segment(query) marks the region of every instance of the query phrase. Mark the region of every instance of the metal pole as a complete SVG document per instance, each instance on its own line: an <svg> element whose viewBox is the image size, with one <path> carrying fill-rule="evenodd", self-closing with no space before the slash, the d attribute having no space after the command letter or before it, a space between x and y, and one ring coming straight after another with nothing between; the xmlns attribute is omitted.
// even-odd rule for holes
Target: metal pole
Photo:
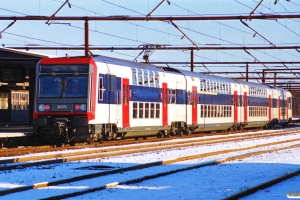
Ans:
<svg viewBox="0 0 300 200"><path fill-rule="evenodd" d="M194 70L194 52L195 51L191 50L191 72L195 71Z"/></svg>
<svg viewBox="0 0 300 200"><path fill-rule="evenodd" d="M85 56L88 57L89 55L89 27L88 20L85 20Z"/></svg>
<svg viewBox="0 0 300 200"><path fill-rule="evenodd" d="M249 69L248 62L246 65L246 80L248 83L248 80L249 76L248 78Z"/></svg>

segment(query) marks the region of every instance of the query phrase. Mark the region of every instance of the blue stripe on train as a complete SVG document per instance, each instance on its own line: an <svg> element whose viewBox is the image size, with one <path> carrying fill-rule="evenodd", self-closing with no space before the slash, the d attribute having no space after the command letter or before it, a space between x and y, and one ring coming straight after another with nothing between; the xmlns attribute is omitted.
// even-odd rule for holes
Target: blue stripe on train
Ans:
<svg viewBox="0 0 300 200"><path fill-rule="evenodd" d="M99 74L99 77L103 77L103 82L105 90L103 94L103 99L101 102L98 97L98 103L111 104L121 104L122 100L121 87L121 78L113 75ZM162 90L161 88L151 87L144 86L130 85L131 94L130 101L147 102L161 102L161 94ZM233 105L232 98L233 100L233 94L223 94L219 93L215 95L209 94L198 94L198 104L223 105ZM257 106L268 107L268 99L266 98L248 96L248 106ZM187 104L187 92L184 90L176 89L176 104ZM272 99L272 108L277 107L277 99ZM285 107L285 100L280 100L281 107ZM240 102L240 107L242 100L243 96L239 96Z"/></svg>

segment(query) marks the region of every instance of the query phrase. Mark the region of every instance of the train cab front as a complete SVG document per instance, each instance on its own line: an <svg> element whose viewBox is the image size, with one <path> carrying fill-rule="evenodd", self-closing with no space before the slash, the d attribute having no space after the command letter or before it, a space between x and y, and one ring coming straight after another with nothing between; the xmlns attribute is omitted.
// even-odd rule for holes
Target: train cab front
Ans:
<svg viewBox="0 0 300 200"><path fill-rule="evenodd" d="M92 68L89 62L89 58L81 59L57 58L51 59L42 59L38 65L36 71L35 100L33 122L33 126L37 134L53 139L70 142L74 142L84 140L89 137L90 129L88 125L88 120L93 116L91 94Z"/></svg>

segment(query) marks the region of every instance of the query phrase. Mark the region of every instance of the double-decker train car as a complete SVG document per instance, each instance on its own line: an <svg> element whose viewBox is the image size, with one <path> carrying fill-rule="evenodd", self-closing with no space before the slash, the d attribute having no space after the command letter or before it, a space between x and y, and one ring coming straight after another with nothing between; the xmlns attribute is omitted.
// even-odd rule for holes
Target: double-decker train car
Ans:
<svg viewBox="0 0 300 200"><path fill-rule="evenodd" d="M91 58L82 57L64 58L44 58L38 64L36 70L36 82L33 126L36 134L57 140L73 143L79 141L99 141L115 138L138 137L179 135L197 132L206 132L258 127L273 127L281 125L287 125L292 116L291 107L291 93L285 90L255 83L234 80L227 78L208 75L170 68L160 67L102 56L96 56Z"/></svg>

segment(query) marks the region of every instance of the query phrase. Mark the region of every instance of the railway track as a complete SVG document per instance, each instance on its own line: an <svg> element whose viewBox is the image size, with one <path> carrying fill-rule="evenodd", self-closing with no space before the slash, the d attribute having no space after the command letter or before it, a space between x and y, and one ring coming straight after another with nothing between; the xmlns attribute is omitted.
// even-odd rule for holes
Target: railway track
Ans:
<svg viewBox="0 0 300 200"><path fill-rule="evenodd" d="M195 134L191 134L187 136L181 137L183 136L173 136L169 138L159 138L151 137L146 140L137 140L133 138L131 138L124 140L114 140L100 144L101 143L94 143L90 144L84 143L76 143L76 146L71 146L67 144L60 146L47 145L35 146L20 146L16 148L2 148L0 151L0 157L20 156L23 155L36 153L47 152L52 152L66 150L70 150L87 149L91 148L116 146L125 145L145 143L154 142L159 142L172 140L186 138L195 138L220 136L224 135L225 136L234 134L245 133L249 132L250 130L242 130L234 132L232 134L224 133L226 132L219 133L207 134L203 133ZM254 132L260 130L261 132L261 129L253 130L252 128L250 132ZM290 131L288 130L278 130L279 132L282 131ZM293 129L297 131L298 128ZM263 133L265 134L267 131Z"/></svg>
<svg viewBox="0 0 300 200"><path fill-rule="evenodd" d="M228 142L262 138L286 135L295 134L300 130L296 129L294 130L288 130L265 133L254 133L242 135L229 135L216 137L196 138L191 140L169 141L165 143L162 142L146 144L140 144L132 146L112 147L101 148L91 149L83 149L79 151L69 152L62 152L54 153L43 155L34 155L4 159L0 159L0 164L1 164L6 166L0 166L0 170L8 170L22 168L39 165L46 165L90 159L113 156L123 155L137 153L154 151L163 150L174 148L179 148L192 146L211 145L216 144L222 142ZM7 165L11 163L18 163L13 165ZM36 161L34 162L26 163L30 161Z"/></svg>
<svg viewBox="0 0 300 200"><path fill-rule="evenodd" d="M8 148L2 147L0 151L0 157L17 156L35 153L46 152L54 152L56 151L78 149L87 148L102 147L115 146L132 144L136 144L148 142L158 142L171 140L185 138L194 138L212 136L233 134L249 132L261 131L263 129L243 129L245 130L232 131L234 130L227 132L216 132L208 134L206 133L200 133L181 136L174 136L166 138L163 138L149 137L145 139L139 138L128 138L124 140L121 140L117 139L109 141L105 141L104 143L100 143L96 142L90 144L84 143L76 143L75 146L70 146L69 144L53 145L48 145L26 146L20 146L13 148Z"/></svg>
<svg viewBox="0 0 300 200"><path fill-rule="evenodd" d="M248 196L260 190L271 187L279 183L286 181L286 180L297 176L300 175L300 169L294 171L272 179L254 186L242 191L227 197L222 200L234 200Z"/></svg>
<svg viewBox="0 0 300 200"><path fill-rule="evenodd" d="M168 175L170 174L193 169L211 165L215 165L234 160L240 159L251 156L266 153L273 152L295 147L300 146L299 142L297 144L289 145L288 144L289 143L297 141L300 141L300 137L295 139L278 141L265 144L251 146L239 148L235 148L219 151L215 151L204 153L196 154L189 156L178 157L178 158L159 161L126 167L123 167L119 169L108 170L103 172L92 173L84 174L86 175L75 176L71 178L61 179L57 181L52 181L37 183L30 185L22 187L18 187L13 189L5 190L0 191L0 195L8 195L17 192L25 191L33 189L53 186L63 184L71 184L76 181L86 181L90 179L97 178L104 176L111 176L115 174L122 173L129 173L133 171L140 170L151 167L167 166L173 163L177 163L183 161L196 159L233 152L241 152L247 150L252 150L264 147L274 147L271 149L256 151L249 153L241 153L237 156L229 157L198 164L183 168L173 169L162 172L158 172L153 174L148 174L124 181L118 181L118 183L108 183L95 187L86 190L82 190L68 194L64 194L45 198L46 199L58 199L71 197L80 195L91 192L105 189L110 187L114 187L118 185L135 183L150 179ZM169 144L164 146L149 148L151 147L144 147L150 151L156 150L154 151L162 150L168 148L179 148L178 145L172 146L174 144ZM286 142L287 146L275 148L274 145L285 144ZM253 139L256 137L252 136L247 139ZM225 140L220 140L217 142L225 142ZM207 145L207 141L203 143ZM135 174L143 174L141 172ZM183 144L182 146L187 146Z"/></svg>

